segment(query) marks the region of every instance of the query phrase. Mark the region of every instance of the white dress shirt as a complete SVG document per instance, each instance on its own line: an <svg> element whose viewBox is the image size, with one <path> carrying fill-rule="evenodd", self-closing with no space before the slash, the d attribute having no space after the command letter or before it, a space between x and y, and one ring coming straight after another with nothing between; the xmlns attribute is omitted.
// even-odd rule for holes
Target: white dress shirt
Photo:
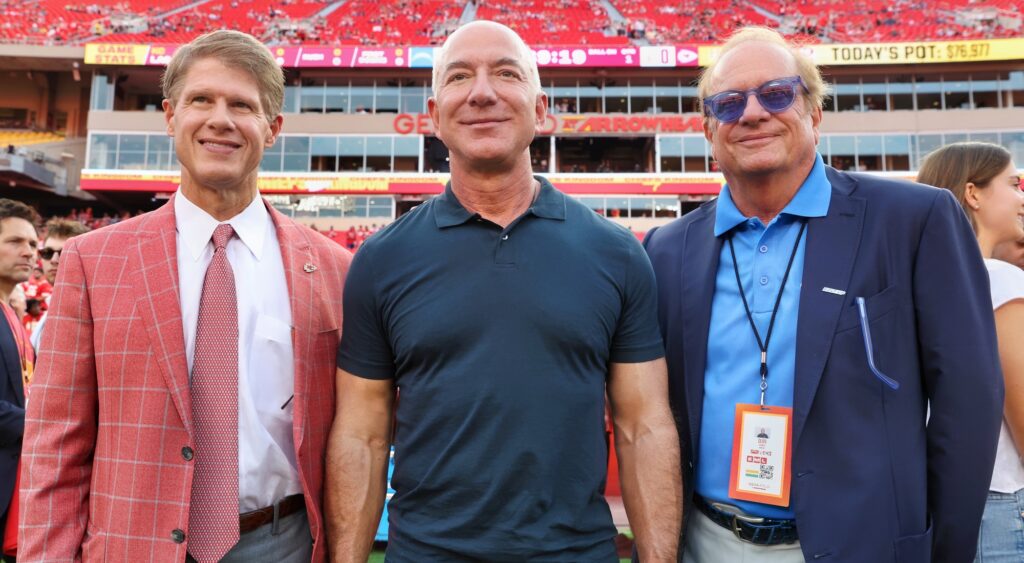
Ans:
<svg viewBox="0 0 1024 563"><path fill-rule="evenodd" d="M239 333L239 508L242 513L268 506L286 496L301 492L294 447L292 416L293 410L294 372L290 301L280 248L274 225L261 198L257 197L244 211L227 221L236 233L225 249L234 274L237 298ZM179 189L174 201L180 301L189 374L193 367L197 321L204 278L214 252L211 236L220 222L188 200Z"/></svg>

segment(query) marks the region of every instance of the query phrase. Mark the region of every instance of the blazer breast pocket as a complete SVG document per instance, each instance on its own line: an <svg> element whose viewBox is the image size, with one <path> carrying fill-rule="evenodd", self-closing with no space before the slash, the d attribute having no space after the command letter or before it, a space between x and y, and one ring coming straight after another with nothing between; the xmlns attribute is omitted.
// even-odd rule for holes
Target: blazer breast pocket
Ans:
<svg viewBox="0 0 1024 563"><path fill-rule="evenodd" d="M850 303L843 311L838 321L836 333L861 327L861 315L856 301L856 297L865 297L865 304L866 316L869 323L873 323L890 313L899 306L899 287L894 284L871 296L865 296L853 295Z"/></svg>

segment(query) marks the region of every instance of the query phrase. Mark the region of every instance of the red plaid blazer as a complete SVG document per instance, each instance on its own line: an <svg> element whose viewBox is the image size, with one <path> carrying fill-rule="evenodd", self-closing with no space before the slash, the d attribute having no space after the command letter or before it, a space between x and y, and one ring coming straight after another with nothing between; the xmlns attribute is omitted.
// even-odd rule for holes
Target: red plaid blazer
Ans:
<svg viewBox="0 0 1024 563"><path fill-rule="evenodd" d="M26 416L21 487L19 561L184 561L188 543L174 543L172 530L187 531L193 464L183 458L182 448L194 446L190 393L179 299L173 202L155 211L71 240L65 248ZM294 443L314 541L313 562L326 560L322 508L325 447L335 408L335 361L342 323L342 288L352 255L330 240L286 218L268 205L280 243L292 309L295 370Z"/></svg>

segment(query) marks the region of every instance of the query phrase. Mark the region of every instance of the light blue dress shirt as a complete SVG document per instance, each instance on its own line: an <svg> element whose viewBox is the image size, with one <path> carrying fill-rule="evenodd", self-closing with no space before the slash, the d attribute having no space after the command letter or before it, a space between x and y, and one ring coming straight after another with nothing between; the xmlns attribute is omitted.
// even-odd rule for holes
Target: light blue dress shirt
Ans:
<svg viewBox="0 0 1024 563"><path fill-rule="evenodd" d="M749 514L773 518L794 518L794 513L789 508L737 500L728 497L736 403L758 404L760 397L760 350L740 297L729 244L725 240L719 259L709 329L700 440L696 471L695 491L710 501L724 502L739 507ZM732 232L743 289L762 340L766 338L774 304L799 231L801 218L823 217L827 214L832 188L826 177L823 162L819 154L809 175L786 207L765 226L757 217L747 218L736 208L727 185L723 187L716 206L715 237L726 237ZM805 230L783 293L767 354L768 375L765 404L792 408L798 311L807 235Z"/></svg>

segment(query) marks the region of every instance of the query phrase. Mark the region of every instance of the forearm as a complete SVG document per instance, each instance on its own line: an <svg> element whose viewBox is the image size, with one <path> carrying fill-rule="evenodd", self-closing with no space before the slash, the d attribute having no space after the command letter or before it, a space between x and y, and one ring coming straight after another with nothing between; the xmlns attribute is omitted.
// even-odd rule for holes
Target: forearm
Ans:
<svg viewBox="0 0 1024 563"><path fill-rule="evenodd" d="M678 439L674 423L666 408L665 413L638 430L616 427L615 439L624 502L631 529L635 536L640 559L644 562L675 562L681 525L682 493Z"/></svg>
<svg viewBox="0 0 1024 563"><path fill-rule="evenodd" d="M369 557L377 527L381 517L386 490L386 475L390 446L386 440L366 440L344 435L336 423L328 443L325 497L325 511L328 542L332 561L336 563L345 562L364 563Z"/></svg>

